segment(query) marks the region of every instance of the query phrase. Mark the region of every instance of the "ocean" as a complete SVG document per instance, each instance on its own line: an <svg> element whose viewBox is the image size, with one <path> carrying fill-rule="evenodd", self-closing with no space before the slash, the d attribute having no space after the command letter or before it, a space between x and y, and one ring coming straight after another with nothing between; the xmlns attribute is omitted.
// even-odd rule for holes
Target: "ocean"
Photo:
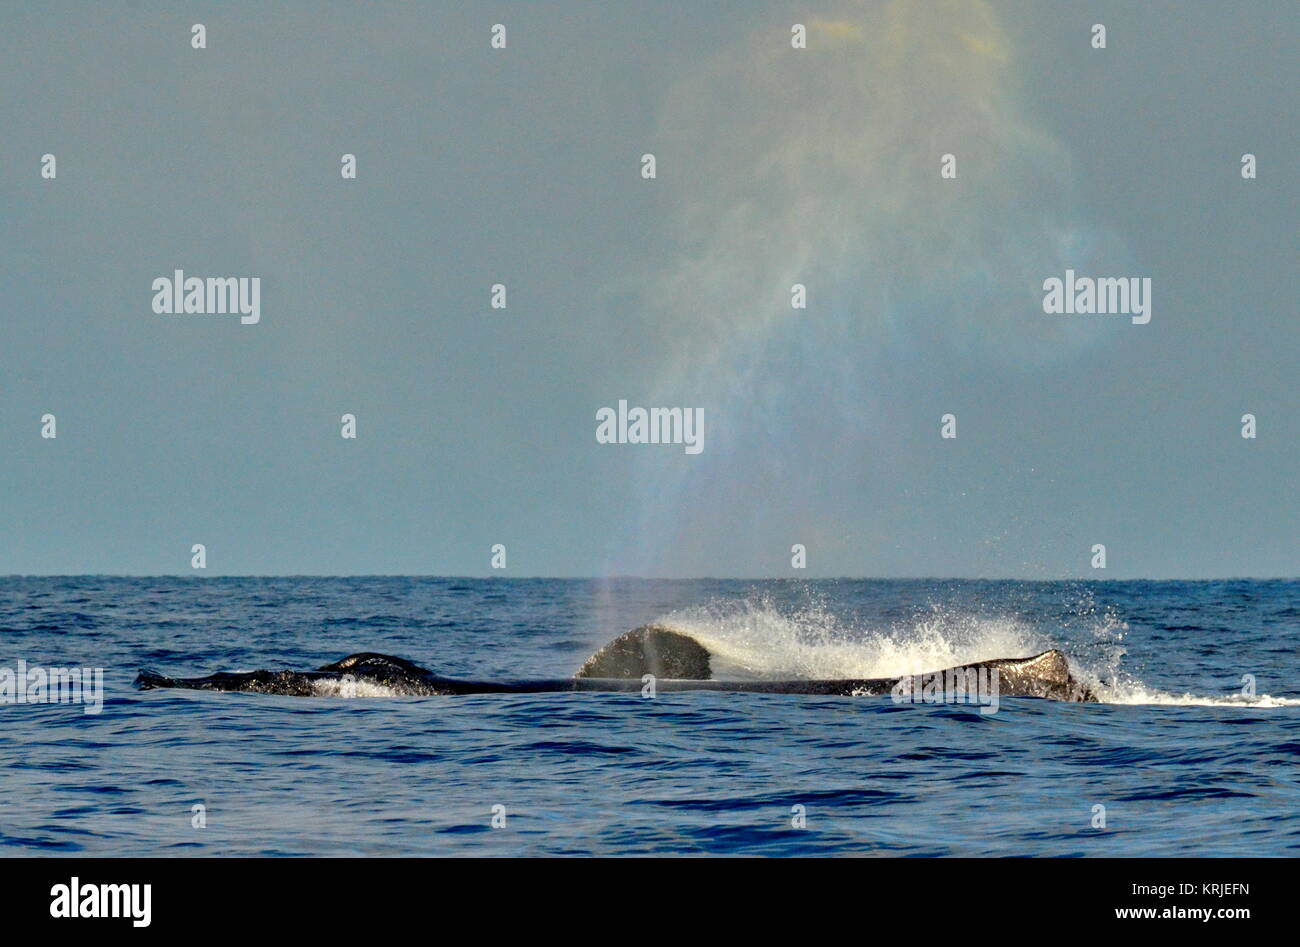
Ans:
<svg viewBox="0 0 1300 947"><path fill-rule="evenodd" d="M1300 854L1300 580L1044 582L915 580L589 580L368 577L347 578L13 577L0 579L0 666L103 668L103 705L0 703L0 854L13 855L422 855L1279 856ZM720 657L729 675L782 678L884 677L1060 648L1101 698L1099 705L1004 697L992 715L965 705L897 704L892 698L720 693L479 695L454 697L294 697L135 688L142 666L176 677L261 668L310 669L360 650L397 654L452 678L563 678L610 638L652 620L686 631Z"/></svg>

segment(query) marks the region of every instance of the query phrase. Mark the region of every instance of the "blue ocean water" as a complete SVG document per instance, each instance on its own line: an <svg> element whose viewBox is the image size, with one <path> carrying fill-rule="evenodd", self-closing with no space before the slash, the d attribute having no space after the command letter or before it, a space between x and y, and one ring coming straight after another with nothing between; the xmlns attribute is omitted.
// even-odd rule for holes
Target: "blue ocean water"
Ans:
<svg viewBox="0 0 1300 947"><path fill-rule="evenodd" d="M1147 582L490 580L417 578L12 578L0 579L0 667L102 667L106 695L98 715L73 705L0 704L0 852L9 855L493 855L706 853L752 855L1294 855L1300 852L1300 581ZM363 649L401 655L450 677L565 677L608 638L653 619L682 628L706 642L733 676L882 677L1059 647L1106 701L1096 706L1004 697L995 715L966 706L896 705L891 699L712 693L495 695L413 698L303 698L134 688L133 679L143 665L177 677L253 668L311 668ZM1242 694L1244 675L1253 675L1255 695Z"/></svg>

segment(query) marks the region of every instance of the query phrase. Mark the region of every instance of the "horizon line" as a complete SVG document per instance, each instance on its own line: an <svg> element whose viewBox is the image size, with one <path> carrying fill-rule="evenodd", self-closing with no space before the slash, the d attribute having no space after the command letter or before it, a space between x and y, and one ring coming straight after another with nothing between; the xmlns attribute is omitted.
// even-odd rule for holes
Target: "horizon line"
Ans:
<svg viewBox="0 0 1300 947"><path fill-rule="evenodd" d="M123 579L180 579L203 580L226 579L287 579L294 578L327 579L394 578L469 581L497 580L510 581L661 581L684 582L718 581L775 582L895 581L914 582L1021 582L1044 583L1075 582L1221 582L1244 581L1298 581L1300 576L1292 575L1185 577L1083 577L1071 576L1052 578L969 576L720 576L594 575L500 575L491 573L477 574L389 573L223 573L208 575L189 573L6 573L0 579L77 579L100 578Z"/></svg>

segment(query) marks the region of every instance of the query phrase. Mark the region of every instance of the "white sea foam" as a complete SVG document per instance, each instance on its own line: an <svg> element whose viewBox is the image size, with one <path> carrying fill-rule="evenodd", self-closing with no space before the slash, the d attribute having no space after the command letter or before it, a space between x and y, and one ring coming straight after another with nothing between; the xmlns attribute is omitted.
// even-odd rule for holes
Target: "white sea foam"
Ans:
<svg viewBox="0 0 1300 947"><path fill-rule="evenodd" d="M1140 684L1104 686L1096 688L1100 702L1104 703L1146 705L1220 707L1229 708L1261 708L1300 707L1300 698L1274 697L1267 695L1248 697L1241 695L1215 696L1200 696L1187 693L1177 695L1150 689Z"/></svg>
<svg viewBox="0 0 1300 947"><path fill-rule="evenodd" d="M665 614L658 623L691 635L713 654L712 668L717 679L835 679L884 678L923 673L992 659L1023 657L1056 647L1068 651L1068 646L1018 618L976 615L939 607L910 620L879 629L855 628L818 606L781 612L768 601L718 604ZM1091 614L1078 616L1088 624L1094 646L1092 657L1082 660L1070 655L1072 673L1091 687L1102 703L1139 705L1271 708L1300 706L1300 699L1262 695L1248 697L1241 695L1204 696L1161 692L1133 678L1120 667L1125 651L1121 643L1128 626L1109 615Z"/></svg>
<svg viewBox="0 0 1300 947"><path fill-rule="evenodd" d="M393 697L404 696L403 692L399 689L357 678L345 678L341 679L318 679L311 684L317 696L348 698L379 697Z"/></svg>

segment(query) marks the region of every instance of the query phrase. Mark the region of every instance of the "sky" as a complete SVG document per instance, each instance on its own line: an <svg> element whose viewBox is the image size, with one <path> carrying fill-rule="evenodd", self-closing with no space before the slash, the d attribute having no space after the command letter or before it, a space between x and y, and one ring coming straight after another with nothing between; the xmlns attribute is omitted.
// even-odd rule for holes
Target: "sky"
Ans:
<svg viewBox="0 0 1300 947"><path fill-rule="evenodd" d="M1300 27L1293 3L807 3L136 3L5 5L0 22L0 574L192 574L192 545L205 545L207 575L290 574L829 577L1187 578L1300 576L1296 270L1297 49ZM153 312L153 281L178 269L194 276L260 277L261 319ZM1070 269L1087 276L1151 278L1152 317L1044 313L1042 282ZM705 446L597 443L596 411L619 404L702 409ZM793 23L807 26L807 49L791 48ZM792 284L807 286L807 308L791 308ZM342 414L356 416L357 438L340 437ZM356 155L356 179L341 177L342 154ZM507 286L506 309L489 305L495 283ZM191 47L192 24L206 26L206 49ZM1106 49L1092 48L1094 22L1106 25ZM506 26L506 48L490 47L494 23ZM941 155L955 156L956 178L941 178ZM944 414L956 416L956 438L939 436ZM491 569L493 545L506 547L506 569ZM1257 178L1241 177L1245 153L1256 155ZM1245 413L1256 416L1257 437L1240 436ZM793 545L806 547L806 569L792 569ZM56 416L56 438L41 437L43 415ZM42 155L56 156L56 177L42 178Z"/></svg>

